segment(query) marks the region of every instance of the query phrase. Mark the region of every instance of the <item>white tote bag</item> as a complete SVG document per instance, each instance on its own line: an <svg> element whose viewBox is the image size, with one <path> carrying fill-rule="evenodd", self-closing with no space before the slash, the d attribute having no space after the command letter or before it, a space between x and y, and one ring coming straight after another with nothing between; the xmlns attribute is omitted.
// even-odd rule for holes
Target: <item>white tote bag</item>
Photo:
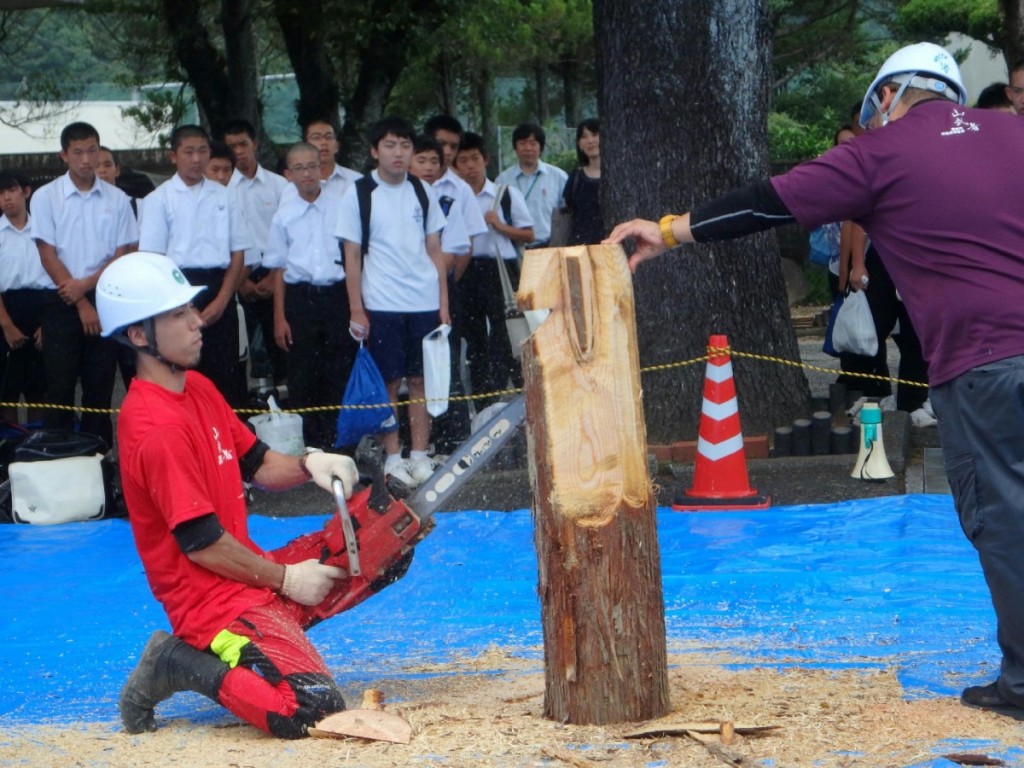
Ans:
<svg viewBox="0 0 1024 768"><path fill-rule="evenodd" d="M447 411L450 389L451 367L451 353L448 339L452 328L448 324L443 324L422 339L423 362L423 374L427 412L434 417L440 416Z"/></svg>
<svg viewBox="0 0 1024 768"><path fill-rule="evenodd" d="M837 351L873 357L878 351L878 341L873 318L866 294L862 291L854 291L846 296L837 314L832 337L834 347Z"/></svg>

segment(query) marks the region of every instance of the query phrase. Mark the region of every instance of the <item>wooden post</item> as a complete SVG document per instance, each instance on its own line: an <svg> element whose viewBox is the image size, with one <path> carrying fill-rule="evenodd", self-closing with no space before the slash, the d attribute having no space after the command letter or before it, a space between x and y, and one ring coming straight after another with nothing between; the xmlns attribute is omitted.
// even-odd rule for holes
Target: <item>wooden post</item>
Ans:
<svg viewBox="0 0 1024 768"><path fill-rule="evenodd" d="M525 344L523 358L534 518L545 651L545 717L576 724L603 724L657 718L669 711L664 611L654 495L646 461L646 431L642 406L632 283L624 254L619 246L583 246L528 251L517 296L522 309L551 309L551 314Z"/></svg>

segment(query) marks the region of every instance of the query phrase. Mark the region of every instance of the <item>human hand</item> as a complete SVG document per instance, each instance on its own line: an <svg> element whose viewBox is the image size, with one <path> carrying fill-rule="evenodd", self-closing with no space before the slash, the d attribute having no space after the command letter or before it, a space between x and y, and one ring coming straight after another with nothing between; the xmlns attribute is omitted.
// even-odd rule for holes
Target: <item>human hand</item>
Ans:
<svg viewBox="0 0 1024 768"><path fill-rule="evenodd" d="M350 316L350 321L349 330L352 337L358 341L363 341L369 337L370 323L369 318L364 310L352 310Z"/></svg>
<svg viewBox="0 0 1024 768"><path fill-rule="evenodd" d="M88 289L88 285L84 280L72 278L69 278L58 285L58 294L65 303L69 305L74 304L84 297Z"/></svg>
<svg viewBox="0 0 1024 768"><path fill-rule="evenodd" d="M286 320L283 319L274 321L274 338L276 343L280 349L287 352L290 348L293 342L292 334L289 323Z"/></svg>
<svg viewBox="0 0 1024 768"><path fill-rule="evenodd" d="M317 560L312 559L285 566L285 573L281 589L281 594L300 604L308 606L315 606L323 600L334 586L335 580L346 576L346 572L338 567L321 564Z"/></svg>
<svg viewBox="0 0 1024 768"><path fill-rule="evenodd" d="M2 326L3 334L7 344L10 349L17 349L24 345L28 338L13 322L9 322Z"/></svg>
<svg viewBox="0 0 1024 768"><path fill-rule="evenodd" d="M246 303L251 303L259 297L259 293L257 288L257 284L250 280L244 279L238 289L238 294L241 300Z"/></svg>
<svg viewBox="0 0 1024 768"><path fill-rule="evenodd" d="M855 264L851 270L849 282L849 286L852 291L859 291L867 288L869 283L869 275L864 267Z"/></svg>
<svg viewBox="0 0 1024 768"><path fill-rule="evenodd" d="M311 476L312 480L320 487L329 492L333 492L332 483L333 479L338 478L343 484L346 499L351 498L354 487L358 480L358 473L355 463L351 457L339 454L324 452L317 452L304 455L304 466Z"/></svg>
<svg viewBox="0 0 1024 768"><path fill-rule="evenodd" d="M33 335L33 342L37 350L42 350L43 346L43 338L42 329L40 326Z"/></svg>
<svg viewBox="0 0 1024 768"><path fill-rule="evenodd" d="M663 239L659 223L640 219L634 220L617 225L610 234L602 243L607 244L620 244L625 240L631 238L635 239L637 248L629 260L630 271L635 273L637 266L644 261L659 256L667 249Z"/></svg>
<svg viewBox="0 0 1024 768"><path fill-rule="evenodd" d="M201 311L200 315L203 321L203 327L208 328L220 320L226 308L227 300L217 296Z"/></svg>
<svg viewBox="0 0 1024 768"><path fill-rule="evenodd" d="M85 335L90 336L97 336L100 332L100 325L97 311L90 301L83 298L76 305Z"/></svg>

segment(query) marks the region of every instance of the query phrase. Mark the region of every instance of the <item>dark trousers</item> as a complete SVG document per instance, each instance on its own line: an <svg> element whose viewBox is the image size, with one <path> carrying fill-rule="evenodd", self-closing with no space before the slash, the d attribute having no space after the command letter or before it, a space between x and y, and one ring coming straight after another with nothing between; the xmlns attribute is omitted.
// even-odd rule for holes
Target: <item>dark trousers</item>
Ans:
<svg viewBox="0 0 1024 768"><path fill-rule="evenodd" d="M254 379L271 376L275 385L283 383L287 376L287 354L278 347L274 340L273 297L264 299L259 297L252 302L239 299L244 312L249 342L249 350ZM248 281L256 283L266 275L267 270L261 267L250 274Z"/></svg>
<svg viewBox="0 0 1024 768"><path fill-rule="evenodd" d="M510 378L514 386L522 386L522 373L518 362L513 354L505 322L505 306L496 259L474 257L459 283L462 321L462 334L467 342L467 357L473 394L489 393L506 389ZM516 260L506 260L505 264L514 290L519 282L519 269ZM474 400L478 411L497 398Z"/></svg>
<svg viewBox="0 0 1024 768"><path fill-rule="evenodd" d="M292 345L288 352L289 390L289 408L299 408L340 405L358 347L349 333L350 314L346 283L341 281L328 286L319 286L305 283L285 284L285 316L292 333ZM336 432L337 409L302 414L304 439L307 446L333 449Z"/></svg>
<svg viewBox="0 0 1024 768"><path fill-rule="evenodd" d="M221 316L212 326L203 327L203 344L201 357L197 370L210 379L233 408L240 408L246 406L247 385L245 381L245 372L239 358L239 324L236 300L233 294ZM222 285L225 273L225 269L205 269L190 268L180 270L192 285L206 285L207 289L195 297L193 304L201 311L215 298Z"/></svg>
<svg viewBox="0 0 1024 768"><path fill-rule="evenodd" d="M872 357L843 353L839 357L843 372L867 374L890 377L885 342L899 322L899 332L893 337L900 352L898 378L905 381L928 383L928 370L919 341L903 302L897 297L896 288L876 251L870 247L864 260L869 276L869 284L865 291L871 311L879 344L877 354ZM841 376L836 380L846 383L848 388L860 391L867 397L886 397L892 393L890 382L851 376ZM898 410L912 412L920 408L928 397L928 388L902 384L897 386L896 403Z"/></svg>
<svg viewBox="0 0 1024 768"><path fill-rule="evenodd" d="M36 289L14 289L3 292L4 305L15 326L29 338L17 349L11 349L0 333L0 346L4 362L2 384L0 388L0 401L16 402L23 394L27 403L41 403L46 395L46 383L42 353L36 348L33 336L40 327L44 304L48 291Z"/></svg>
<svg viewBox="0 0 1024 768"><path fill-rule="evenodd" d="M1017 706L1024 706L1024 579L1024 511L1020 505L1024 494L1024 411L1024 355L979 366L931 390L931 402L937 417L946 471L962 529L976 550L991 596L997 620L997 641L1002 652L998 690Z"/></svg>
<svg viewBox="0 0 1024 768"><path fill-rule="evenodd" d="M80 380L82 391L81 404L83 408L110 409L116 366L116 341L102 337L86 335L76 308L65 304L55 290L46 292L41 320L43 339L43 357L47 386L46 402L53 405L74 406L76 385ZM80 423L81 431L101 436L109 446L113 446L113 429L109 413L83 413ZM44 416L44 427L50 429L72 429L74 424L73 410L47 410ZM91 292L85 297L90 301L95 302L95 294Z"/></svg>

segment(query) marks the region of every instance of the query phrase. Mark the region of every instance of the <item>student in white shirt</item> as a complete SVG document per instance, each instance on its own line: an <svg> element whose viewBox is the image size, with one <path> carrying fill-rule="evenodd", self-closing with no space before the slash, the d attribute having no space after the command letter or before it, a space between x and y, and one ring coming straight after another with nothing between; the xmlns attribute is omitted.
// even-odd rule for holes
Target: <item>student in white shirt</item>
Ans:
<svg viewBox="0 0 1024 768"><path fill-rule="evenodd" d="M22 395L27 403L41 403L45 396L45 374L40 348L41 342L40 323L46 291L55 289L55 285L43 268L33 238L27 204L31 191L29 180L18 171L0 171L0 254L0 340L4 362L0 401L17 402ZM18 421L17 408L4 408L3 417L11 421ZM42 414L32 408L28 414L28 421L36 421Z"/></svg>
<svg viewBox="0 0 1024 768"><path fill-rule="evenodd" d="M344 196L336 234L343 241L352 331L368 340L368 346L385 380L392 403L396 401L403 377L408 383L410 401L421 401L424 396L422 338L442 323L451 324L447 298L446 267L439 235L446 221L432 188L407 172L413 155L414 130L407 120L391 116L378 121L370 131L371 154L378 163L378 169L348 190ZM409 487L419 485L433 473L433 464L427 456L431 424L424 402L410 402L409 413L411 447L409 460L403 460L397 431L381 436L386 454L385 473ZM372 189L369 229L364 235L360 213L359 190L363 184Z"/></svg>
<svg viewBox="0 0 1024 768"><path fill-rule="evenodd" d="M110 409L116 365L116 343L99 336L99 322L94 303L96 282L103 268L111 261L132 250L140 237L128 195L97 177L95 169L100 153L99 134L93 126L77 121L66 126L61 133L61 156L69 172L36 190L32 200L32 231L43 266L57 288L47 294L41 320L48 403L73 407L77 382L81 382L83 408ZM110 447L113 443L113 428L109 414L82 412L81 430L102 437ZM72 411L56 410L45 412L45 428L71 429L75 418Z"/></svg>
<svg viewBox="0 0 1024 768"><path fill-rule="evenodd" d="M506 184L519 190L525 199L533 222L535 238L526 248L545 248L550 240L550 228L552 212L560 202L568 175L558 167L543 162L540 158L545 146L546 137L542 127L531 123L517 125L513 132L512 141L518 162L501 172L495 180L497 184Z"/></svg>
<svg viewBox="0 0 1024 768"><path fill-rule="evenodd" d="M259 145L254 127L247 120L237 119L229 122L224 129L224 141L234 155L235 169L227 186L237 193L255 245L248 252L238 295L245 314L253 378L272 378L275 384L283 384L287 376L287 357L273 342L273 279L262 261L271 222L285 191L290 185L284 177L263 167L257 160Z"/></svg>
<svg viewBox="0 0 1024 768"><path fill-rule="evenodd" d="M342 199L323 190L319 183L319 161L317 149L304 141L291 146L286 156L287 175L299 194L283 204L273 217L262 262L271 272L274 283L274 341L287 354L289 373L289 407L337 406L341 402L358 346L348 331L349 305L341 248L335 235ZM303 413L304 440L307 446L334 449L337 415L335 411Z"/></svg>
<svg viewBox="0 0 1024 768"><path fill-rule="evenodd" d="M192 285L206 285L206 290L195 298L204 322L203 351L198 370L211 379L233 407L243 407L246 395L245 371L239 360L239 331L235 295L243 268L244 253L253 243L236 197L224 186L206 179L204 174L210 155L209 136L200 126L184 125L172 131L170 157L178 172L146 198L141 224L140 250L164 254L173 260Z"/></svg>
<svg viewBox="0 0 1024 768"><path fill-rule="evenodd" d="M463 335L467 342L467 357L474 394L489 393L506 389L510 380L518 387L522 382L521 369L512 351L505 323L505 307L496 258L502 258L514 288L518 285L519 267L514 241L525 244L535 238L532 220L524 198L514 186L504 186L496 205L495 200L500 188L486 178L488 155L482 136L474 133L465 133L456 158L456 169L475 192L479 208L490 228L488 232L473 238L473 255L469 268L460 282ZM474 400L479 410L495 398Z"/></svg>

